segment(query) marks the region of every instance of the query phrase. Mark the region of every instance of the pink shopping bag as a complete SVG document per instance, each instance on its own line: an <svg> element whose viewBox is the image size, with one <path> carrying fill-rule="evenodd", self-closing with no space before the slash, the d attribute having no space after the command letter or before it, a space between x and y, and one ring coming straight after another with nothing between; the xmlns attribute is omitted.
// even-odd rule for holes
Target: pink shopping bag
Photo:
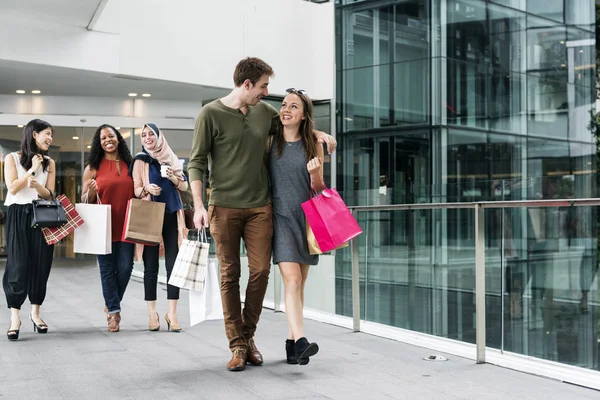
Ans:
<svg viewBox="0 0 600 400"><path fill-rule="evenodd" d="M301 204L307 220L312 230L322 252L327 252L334 249L361 234L362 230L338 193L336 189L325 189L321 194Z"/></svg>

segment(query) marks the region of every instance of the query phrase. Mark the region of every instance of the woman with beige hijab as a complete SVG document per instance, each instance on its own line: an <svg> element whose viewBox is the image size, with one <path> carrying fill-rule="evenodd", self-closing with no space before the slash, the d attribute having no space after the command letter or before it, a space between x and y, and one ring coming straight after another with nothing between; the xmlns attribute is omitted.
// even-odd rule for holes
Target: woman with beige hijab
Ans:
<svg viewBox="0 0 600 400"><path fill-rule="evenodd" d="M170 277L178 252L181 241L185 236L185 227L183 207L180 192L185 192L188 187L187 179L184 175L178 158L169 146L163 134L155 124L149 123L143 126L141 137L143 147L141 152L134 157L131 174L134 182L134 195L140 199L165 203L165 212L162 233L164 246L167 281ZM160 328L160 318L156 309L158 272L159 266L159 246L153 246L137 244L136 249L136 259L142 258L144 263L144 277L145 299L147 303L149 315L149 330L157 332ZM164 316L169 330L178 332L182 329L177 318L177 306L180 288L167 284L168 313Z"/></svg>

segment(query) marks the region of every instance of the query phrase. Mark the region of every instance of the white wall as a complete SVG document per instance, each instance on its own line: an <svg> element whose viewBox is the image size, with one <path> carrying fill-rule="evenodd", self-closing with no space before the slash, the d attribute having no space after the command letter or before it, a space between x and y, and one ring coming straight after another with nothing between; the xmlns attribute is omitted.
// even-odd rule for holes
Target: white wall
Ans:
<svg viewBox="0 0 600 400"><path fill-rule="evenodd" d="M312 97L318 99L332 99L334 71L333 3L323 5L297 0L233 0L205 1L171 0L166 7L163 0L126 0L121 3L121 73L221 87L231 87L233 70L239 60L248 56L256 56L262 58L273 66L277 75L271 85L272 93L283 94L290 85L308 90Z"/></svg>
<svg viewBox="0 0 600 400"><path fill-rule="evenodd" d="M115 126L141 128L145 122L151 120L163 129L185 129L190 130L194 128L194 121L202 106L201 102L171 101L154 99L148 100L99 97L47 96L0 95L0 125L8 125L25 124L34 117L47 120L55 126L76 127L96 127L104 123L109 123ZM82 124L81 119L87 120Z"/></svg>

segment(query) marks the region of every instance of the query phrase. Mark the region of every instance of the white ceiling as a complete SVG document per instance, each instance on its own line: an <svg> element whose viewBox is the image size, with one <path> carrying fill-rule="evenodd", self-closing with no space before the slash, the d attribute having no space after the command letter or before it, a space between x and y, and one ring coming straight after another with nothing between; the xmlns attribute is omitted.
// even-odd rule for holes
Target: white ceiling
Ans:
<svg viewBox="0 0 600 400"><path fill-rule="evenodd" d="M66 25L83 27L87 27L102 0L0 0L0 14L18 16L39 21L52 21Z"/></svg>
<svg viewBox="0 0 600 400"><path fill-rule="evenodd" d="M127 98L128 93L133 92L141 96L142 93L150 93L154 99L189 101L200 101L223 96L228 90L184 83L164 81L134 77L120 76L103 73L4 60L0 60L0 94L15 94L17 89L23 89L29 93L32 89L41 90L43 96L83 96L106 97L118 97Z"/></svg>
<svg viewBox="0 0 600 400"><path fill-rule="evenodd" d="M23 89L29 92L33 89L42 90L42 95L56 96L127 97L128 93L133 92L140 94L150 92L155 99L186 101L200 101L222 96L228 92L225 90L182 83L114 75L103 73L4 60L0 60L0 94L15 94L16 89ZM30 20L33 26L38 23L49 22L79 27L85 30L100 5L105 6L110 0L0 0L0 15L14 16L24 20Z"/></svg>

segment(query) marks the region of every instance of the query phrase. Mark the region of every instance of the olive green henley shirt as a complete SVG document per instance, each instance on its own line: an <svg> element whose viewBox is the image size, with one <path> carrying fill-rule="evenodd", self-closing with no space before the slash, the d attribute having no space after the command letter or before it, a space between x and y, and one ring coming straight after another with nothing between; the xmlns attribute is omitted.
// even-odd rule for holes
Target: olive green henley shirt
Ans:
<svg viewBox="0 0 600 400"><path fill-rule="evenodd" d="M269 104L262 102L250 107L245 115L239 110L227 107L219 100L215 100L202 108L196 120L188 169L190 181L202 180L209 164L210 168L209 180L211 188L211 192L209 204L230 208L252 208L266 206L270 201L270 194L266 169L264 159L267 137L277 129L277 110Z"/></svg>

